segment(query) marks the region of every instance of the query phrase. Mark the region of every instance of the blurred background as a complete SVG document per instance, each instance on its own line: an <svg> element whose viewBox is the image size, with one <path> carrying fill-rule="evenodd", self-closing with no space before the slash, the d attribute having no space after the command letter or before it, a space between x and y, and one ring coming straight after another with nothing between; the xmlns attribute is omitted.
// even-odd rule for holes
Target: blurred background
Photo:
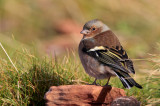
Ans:
<svg viewBox="0 0 160 106"><path fill-rule="evenodd" d="M127 52L130 57L134 61L135 67L138 72L145 73L150 73L150 69L152 69L152 63L148 63L148 58L154 58L152 54L159 54L160 46L160 5L159 7L160 1L140 0L129 1L123 0L119 0L115 1L111 0L100 0L102 1L94 0L90 1L82 0L34 0L0 0L0 40L9 53L11 57L15 55L14 51L23 48L29 49L37 55L42 56L48 55L54 57L55 55L60 57L65 56L67 52L74 51L78 57L77 51L78 45L82 37L80 33L85 23L86 22L93 19L100 19L111 28L113 32L117 35Z"/></svg>
<svg viewBox="0 0 160 106"><path fill-rule="evenodd" d="M15 69L1 47L0 48L0 104L22 105L45 103L43 99L45 93L46 93L50 86L57 85L75 84L92 83L94 79L85 74L84 70L78 57L77 48L82 36L80 32L87 21L94 19L99 19L101 20L110 27L120 40L123 46L134 63L136 73L133 77L137 82L143 86L143 90L141 90L134 88L130 90L125 90L127 95L132 96L134 95L142 104L142 106L148 104L160 104L160 76L160 34L160 0L0 0L0 43L2 43L18 70ZM113 78L110 83L111 85L122 89L123 87L118 78ZM101 80L97 82L103 86L107 80ZM56 61L55 54L58 58L65 57L60 61ZM20 85L22 89L18 89ZM51 55L54 58L50 58Z"/></svg>
<svg viewBox="0 0 160 106"><path fill-rule="evenodd" d="M66 51L66 48L76 48L79 42L82 37L79 32L80 32L84 24L88 21L96 18L101 20L109 26L112 30L118 37L122 43L122 44L132 58L143 58L147 56L147 53L156 53L159 48L160 36L160 1L142 0L136 0L132 1L120 0L115 1L111 0L100 0L102 1L94 0L91 1L81 0L35 0L0 0L0 40L2 43L5 42L7 46L14 47L9 39L15 39L20 44L16 46L23 44L29 46L35 47L39 54L45 53L54 55L55 51L57 55L62 54Z"/></svg>

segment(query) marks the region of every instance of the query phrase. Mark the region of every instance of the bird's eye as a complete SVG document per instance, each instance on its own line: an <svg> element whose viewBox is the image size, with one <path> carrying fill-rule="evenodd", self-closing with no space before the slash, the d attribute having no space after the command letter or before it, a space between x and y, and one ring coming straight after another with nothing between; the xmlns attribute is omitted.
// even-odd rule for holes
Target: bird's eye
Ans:
<svg viewBox="0 0 160 106"><path fill-rule="evenodd" d="M92 28L92 30L95 30L97 28Z"/></svg>

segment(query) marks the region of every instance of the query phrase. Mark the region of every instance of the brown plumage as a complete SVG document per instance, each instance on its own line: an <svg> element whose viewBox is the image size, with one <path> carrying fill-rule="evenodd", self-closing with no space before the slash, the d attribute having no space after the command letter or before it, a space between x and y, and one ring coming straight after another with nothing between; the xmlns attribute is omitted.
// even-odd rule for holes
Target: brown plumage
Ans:
<svg viewBox="0 0 160 106"><path fill-rule="evenodd" d="M130 77L129 73L135 73L133 65L133 62L128 58L127 54L121 45L118 39L114 33L104 24L100 21L96 19L88 22L84 25L83 30L80 32L84 35L79 45L79 56L83 66L86 72L87 73L91 76L95 78L95 80L92 84L96 84L96 80L99 79L103 79L108 78L108 81L106 85L108 85L109 80L111 76L118 76L120 79L125 88L130 88L134 86L139 87L137 88L142 88L139 84L134 81L135 80Z"/></svg>

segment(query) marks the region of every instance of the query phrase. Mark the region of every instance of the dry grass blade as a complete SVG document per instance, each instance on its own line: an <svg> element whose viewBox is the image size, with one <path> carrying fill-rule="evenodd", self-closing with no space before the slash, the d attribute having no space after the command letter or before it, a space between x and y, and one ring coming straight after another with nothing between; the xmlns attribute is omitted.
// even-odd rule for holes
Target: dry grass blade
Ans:
<svg viewBox="0 0 160 106"><path fill-rule="evenodd" d="M3 50L11 63L17 72L19 72L17 68L16 67L8 54L1 43L0 41L0 45Z"/></svg>

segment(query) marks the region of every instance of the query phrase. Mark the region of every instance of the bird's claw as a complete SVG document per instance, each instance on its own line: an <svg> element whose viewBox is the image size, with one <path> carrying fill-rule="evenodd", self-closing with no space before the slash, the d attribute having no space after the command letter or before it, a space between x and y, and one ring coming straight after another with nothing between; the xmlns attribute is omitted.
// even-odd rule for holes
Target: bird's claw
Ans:
<svg viewBox="0 0 160 106"><path fill-rule="evenodd" d="M102 87L113 87L110 85L105 85Z"/></svg>
<svg viewBox="0 0 160 106"><path fill-rule="evenodd" d="M100 84L98 84L95 82L91 83L93 84L86 84L89 85L93 85L100 86Z"/></svg>

